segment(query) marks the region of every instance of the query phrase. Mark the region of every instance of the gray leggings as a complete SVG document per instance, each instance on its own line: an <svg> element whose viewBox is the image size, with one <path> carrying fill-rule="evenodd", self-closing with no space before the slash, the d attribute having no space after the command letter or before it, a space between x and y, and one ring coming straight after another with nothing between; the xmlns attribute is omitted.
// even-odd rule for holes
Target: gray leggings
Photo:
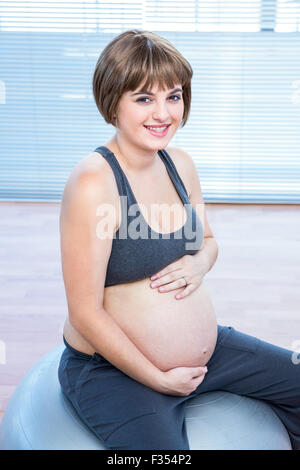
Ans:
<svg viewBox="0 0 300 470"><path fill-rule="evenodd" d="M279 417L288 431L293 449L300 449L300 365L294 360L292 351L273 345L238 331L231 327L218 325L218 337L215 350L207 365L208 371L203 382L189 396L178 396L162 394L136 381L118 369L97 353L92 356L77 351L65 342L66 348L62 353L58 374L62 390L72 403L80 417L102 442L107 449L137 450L146 449L156 450L165 449L189 450L189 445L184 418L186 401L200 393L216 390L222 390L267 401Z"/></svg>

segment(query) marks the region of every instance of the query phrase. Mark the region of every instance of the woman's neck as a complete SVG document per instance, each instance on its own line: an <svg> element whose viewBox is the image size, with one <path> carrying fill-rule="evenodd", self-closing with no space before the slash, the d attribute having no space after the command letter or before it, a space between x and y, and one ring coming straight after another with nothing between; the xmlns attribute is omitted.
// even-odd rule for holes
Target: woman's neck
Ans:
<svg viewBox="0 0 300 470"><path fill-rule="evenodd" d="M126 142L126 143L114 136L106 145L115 155L119 162L121 162L124 169L133 174L142 174L146 172L152 171L156 167L159 157L156 150L152 151L144 151L133 146Z"/></svg>

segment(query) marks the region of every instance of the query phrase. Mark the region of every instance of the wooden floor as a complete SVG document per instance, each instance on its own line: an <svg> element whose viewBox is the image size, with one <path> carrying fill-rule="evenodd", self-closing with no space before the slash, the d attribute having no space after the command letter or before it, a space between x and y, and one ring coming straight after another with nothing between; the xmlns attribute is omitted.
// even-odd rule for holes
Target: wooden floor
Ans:
<svg viewBox="0 0 300 470"><path fill-rule="evenodd" d="M231 325L244 332L289 349L300 349L300 205L279 205L207 204L208 219L219 246L219 256L213 268L205 277L205 283L211 295L219 324ZM62 342L62 329L67 310L60 260L59 235L59 203L7 203L1 202L0 207L0 287L0 420L9 399L23 376L43 355Z"/></svg>

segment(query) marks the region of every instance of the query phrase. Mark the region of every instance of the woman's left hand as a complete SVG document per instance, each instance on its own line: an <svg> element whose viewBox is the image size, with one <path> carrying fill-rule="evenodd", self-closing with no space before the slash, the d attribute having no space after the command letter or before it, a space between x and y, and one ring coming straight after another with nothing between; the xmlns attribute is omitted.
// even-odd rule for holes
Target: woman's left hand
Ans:
<svg viewBox="0 0 300 470"><path fill-rule="evenodd" d="M194 256L187 254L170 264L154 275L150 277L151 281L150 288L158 288L158 292L167 292L184 287L181 291L175 295L176 299L184 298L198 288L201 284L205 273L199 269L199 259L197 263Z"/></svg>

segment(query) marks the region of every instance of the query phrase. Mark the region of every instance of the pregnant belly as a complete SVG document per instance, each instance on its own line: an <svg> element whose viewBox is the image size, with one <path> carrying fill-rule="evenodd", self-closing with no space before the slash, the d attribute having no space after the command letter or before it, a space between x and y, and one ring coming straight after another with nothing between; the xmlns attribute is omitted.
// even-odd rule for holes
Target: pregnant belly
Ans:
<svg viewBox="0 0 300 470"><path fill-rule="evenodd" d="M140 351L155 365L162 370L166 370L181 366L203 366L208 362L214 350L217 338L217 326L214 309L204 283L197 289L185 298L178 300L174 298L179 289L164 293L150 287L150 278L141 281L125 284L107 287L104 296L104 308L114 319Z"/></svg>

